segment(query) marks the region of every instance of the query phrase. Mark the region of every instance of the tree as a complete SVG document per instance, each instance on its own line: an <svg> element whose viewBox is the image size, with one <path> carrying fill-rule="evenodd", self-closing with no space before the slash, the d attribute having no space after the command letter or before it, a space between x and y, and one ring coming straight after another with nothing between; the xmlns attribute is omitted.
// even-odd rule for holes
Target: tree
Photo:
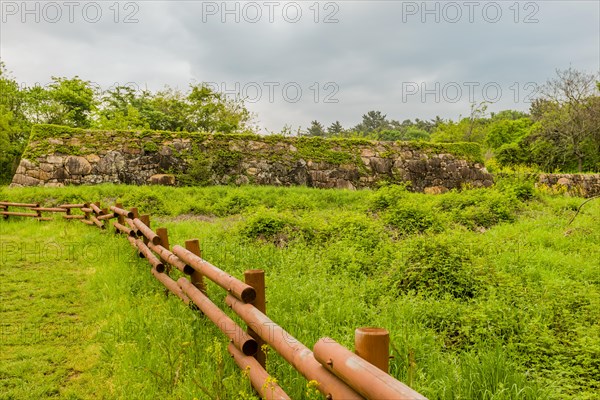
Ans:
<svg viewBox="0 0 600 400"><path fill-rule="evenodd" d="M516 120L529 117L529 114L526 113L521 111L515 110L503 110L497 113L491 112L490 115L492 121L501 120Z"/></svg>
<svg viewBox="0 0 600 400"><path fill-rule="evenodd" d="M384 130L377 133L376 139L382 141L420 141L429 140L430 136L429 133L421 129L419 129L414 126L411 126L407 128L401 128L398 130Z"/></svg>
<svg viewBox="0 0 600 400"><path fill-rule="evenodd" d="M541 89L541 97L532 104L531 113L534 120L539 122L539 129L531 135L530 141L534 154L541 163L549 168L556 167L569 169L573 162L580 173L586 165L591 169L598 168L600 161L600 95L595 75L570 68L566 70L557 70L555 78L549 80Z"/></svg>
<svg viewBox="0 0 600 400"><path fill-rule="evenodd" d="M484 143L492 149L497 149L506 144L517 142L529 134L533 121L527 117L516 119L501 119L492 117L491 121L487 128L487 132ZM510 114L502 114L507 116ZM501 114L500 112L496 117Z"/></svg>
<svg viewBox="0 0 600 400"><path fill-rule="evenodd" d="M62 77L52 77L52 82L46 87L37 86L27 88L25 92L26 102L26 115L30 122L35 123L44 123L77 127L90 127L92 122L92 114L96 109L97 100L95 96L95 91L90 82L81 80L76 76L70 79Z"/></svg>
<svg viewBox="0 0 600 400"><path fill-rule="evenodd" d="M335 122L330 125L327 129L327 132L329 136L338 136L342 134L344 130L343 127L340 122L336 120Z"/></svg>
<svg viewBox="0 0 600 400"><path fill-rule="evenodd" d="M307 130L307 135L310 136L315 136L322 137L326 136L326 134L324 128L322 124L316 120L311 121L311 125Z"/></svg>
<svg viewBox="0 0 600 400"><path fill-rule="evenodd" d="M437 125L432 134L431 139L438 142L472 142L483 143L486 136L486 128L489 121L486 117L487 106L485 102L478 104L472 103L469 117L461 118L459 122L450 121L446 122L436 122Z"/></svg>
<svg viewBox="0 0 600 400"><path fill-rule="evenodd" d="M150 129L150 123L142 115L144 101L143 97L136 94L135 89L127 86L118 86L107 91L102 97L97 112L97 117L93 124L94 128L105 129L133 130L136 129Z"/></svg>
<svg viewBox="0 0 600 400"><path fill-rule="evenodd" d="M145 129L175 131L234 133L251 130L252 116L241 101L232 100L204 85L191 85L189 91L185 92L168 87L155 93L145 90L139 93L128 87L120 86L110 90L103 96L95 127L106 129Z"/></svg>
<svg viewBox="0 0 600 400"><path fill-rule="evenodd" d="M0 183L9 182L17 166L21 154L26 144L30 130L31 125L25 114L26 99L24 91L20 88L17 82L7 70L4 63L0 60Z"/></svg>
<svg viewBox="0 0 600 400"><path fill-rule="evenodd" d="M52 122L75 127L89 127L91 122L91 113L95 110L96 102L94 90L89 81L83 81L77 76L70 79L62 77L52 77L53 82L49 86L50 98L57 103L57 109L59 113L57 116L58 120Z"/></svg>
<svg viewBox="0 0 600 400"><path fill-rule="evenodd" d="M364 136L369 136L370 133L392 128L391 127L389 121L387 121L386 116L379 111L370 111L362 116L362 122L357 125L354 129L355 131L359 132Z"/></svg>
<svg viewBox="0 0 600 400"><path fill-rule="evenodd" d="M242 100L236 100L228 99L224 94L213 91L209 86L202 84L190 86L190 91L186 98L188 108L187 125L186 130L195 131L230 133L240 132L246 130L251 130L252 114L246 109Z"/></svg>

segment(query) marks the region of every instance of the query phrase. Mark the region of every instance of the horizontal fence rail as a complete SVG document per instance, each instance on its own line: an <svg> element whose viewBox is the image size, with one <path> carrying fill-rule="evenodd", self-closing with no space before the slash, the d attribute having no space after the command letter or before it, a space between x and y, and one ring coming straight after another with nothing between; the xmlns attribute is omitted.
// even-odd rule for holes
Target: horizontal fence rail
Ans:
<svg viewBox="0 0 600 400"><path fill-rule="evenodd" d="M250 270L245 272L245 282L225 272L202 258L199 242L196 238L185 242L185 247L177 245L170 247L166 228L151 229L150 215L139 215L137 208L133 207L128 210L118 203L107 208L102 208L100 203L63 204L55 207L43 207L38 203L17 203L0 201L0 214L6 219L13 217L31 217L41 221L52 220L41 213L62 213L63 219L78 220L85 224L103 229L110 223L116 234L124 235L140 257L149 261L151 274L171 293L206 316L230 341L227 349L237 366L247 371L252 386L261 397L270 400L284 400L290 398L265 369L266 353L262 347L268 345L309 381L317 381L316 388L329 400L371 399L376 400L421 400L426 398L388 374L389 346L389 334L385 329L368 327L358 328L355 333L355 353L329 338L322 338L314 346L314 352L266 316L264 270ZM228 292L224 302L247 326L246 330L236 323L206 295L205 277ZM182 275L176 280L171 277L172 266ZM35 212L9 211L9 207L24 209ZM72 210L79 210L82 214L72 214Z"/></svg>

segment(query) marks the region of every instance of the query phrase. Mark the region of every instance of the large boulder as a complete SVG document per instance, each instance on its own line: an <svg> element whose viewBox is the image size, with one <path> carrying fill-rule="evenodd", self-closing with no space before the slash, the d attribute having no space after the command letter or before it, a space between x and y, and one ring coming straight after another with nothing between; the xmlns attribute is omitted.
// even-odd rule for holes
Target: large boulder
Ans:
<svg viewBox="0 0 600 400"><path fill-rule="evenodd" d="M99 174L109 175L113 175L118 173L124 169L125 165L125 158L120 152L116 151L109 151L100 159L96 165L96 169Z"/></svg>
<svg viewBox="0 0 600 400"><path fill-rule="evenodd" d="M174 175L170 174L156 174L151 176L148 180L150 184L171 186L175 185L176 180Z"/></svg>
<svg viewBox="0 0 600 400"><path fill-rule="evenodd" d="M36 186L40 184L40 180L26 175L18 173L14 175L11 186Z"/></svg>
<svg viewBox="0 0 600 400"><path fill-rule="evenodd" d="M91 165L86 158L78 156L69 156L65 161L65 168L67 172L71 175L88 175L91 171Z"/></svg>

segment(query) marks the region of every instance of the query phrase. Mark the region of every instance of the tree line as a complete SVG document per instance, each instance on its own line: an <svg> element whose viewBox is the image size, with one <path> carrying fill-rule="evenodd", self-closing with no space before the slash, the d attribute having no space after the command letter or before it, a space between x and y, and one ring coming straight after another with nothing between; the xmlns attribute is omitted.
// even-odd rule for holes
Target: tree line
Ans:
<svg viewBox="0 0 600 400"><path fill-rule="evenodd" d="M345 128L336 120L327 127L315 120L306 130L299 130L298 135L329 137L356 137L385 141L409 140L443 142L476 142L481 144L488 157L493 157L501 166L534 165L545 171L600 171L600 84L595 75L570 68L560 71L541 88L539 97L532 104L528 113L511 110L488 114L486 103L472 105L469 115L455 120L444 120L439 117L429 120L392 120L380 111L368 111L356 126ZM126 85L117 86L102 92L90 82L79 78L54 77L47 86L21 87L0 60L0 182L10 181L27 142L32 125L40 123L109 130L153 130L232 133L255 132L254 116L246 107L242 99L232 99L202 84L191 85L184 91L168 87L157 91L139 90ZM292 133L288 126L282 134Z"/></svg>
<svg viewBox="0 0 600 400"><path fill-rule="evenodd" d="M51 124L82 128L113 130L154 130L200 132L238 133L253 130L253 116L247 109L242 101L231 99L203 84L191 85L185 92L167 86L159 91L141 90L125 85L118 85L106 91L102 91L91 82L83 80L76 76L72 78L54 77L48 85L42 86L21 87L0 60L0 182L10 181L27 142L32 124Z"/></svg>
<svg viewBox="0 0 600 400"><path fill-rule="evenodd" d="M363 115L360 124L345 129L338 120L326 127L315 119L305 131L305 135L325 137L358 137L382 141L417 140L439 142L475 142L481 144L488 159L492 158L501 166L529 165L547 171L577 172L590 171L600 171L600 83L595 75L570 68L566 70L557 70L556 75L540 87L539 96L532 102L529 112L510 110L487 113L487 103L472 104L469 114L456 120L444 120L439 117L426 121L418 119L402 121L390 120L381 111L370 111Z"/></svg>

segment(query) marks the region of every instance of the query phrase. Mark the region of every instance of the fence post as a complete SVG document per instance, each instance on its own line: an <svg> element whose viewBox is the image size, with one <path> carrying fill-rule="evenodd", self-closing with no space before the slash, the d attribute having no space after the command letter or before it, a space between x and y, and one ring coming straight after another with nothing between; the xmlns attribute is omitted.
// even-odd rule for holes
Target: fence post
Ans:
<svg viewBox="0 0 600 400"><path fill-rule="evenodd" d="M203 275L195 270L190 276L190 280L193 285L199 289L202 293L206 295L206 286L203 279ZM191 239L185 241L185 247L186 249L199 257L202 257L200 248L199 239Z"/></svg>
<svg viewBox="0 0 600 400"><path fill-rule="evenodd" d="M137 207L134 207L130 208L130 210L133 214L133 218L132 219L138 218L139 214L138 209Z"/></svg>
<svg viewBox="0 0 600 400"><path fill-rule="evenodd" d="M355 354L382 370L387 373L389 373L389 345L390 341L389 337L389 333L386 329L373 327L362 327L355 330Z"/></svg>
<svg viewBox="0 0 600 400"><path fill-rule="evenodd" d="M161 227L156 229L156 233L159 237L161 240L161 246L170 251L170 246L168 238L168 233L167 228ZM168 263L169 262L161 257L160 258L166 266L166 272L167 274L171 272L171 265Z"/></svg>
<svg viewBox="0 0 600 400"><path fill-rule="evenodd" d="M125 223L123 215L117 214L117 221L119 224L123 224ZM123 207L121 203L115 203L115 206L122 209Z"/></svg>
<svg viewBox="0 0 600 400"><path fill-rule="evenodd" d="M147 214L139 216L140 221L142 221L149 229L150 227L150 216ZM148 240L144 235L143 238L142 236L144 244L148 244Z"/></svg>
<svg viewBox="0 0 600 400"><path fill-rule="evenodd" d="M264 270L246 270L244 273L245 283L253 287L256 292L256 299L250 303L265 315L266 313L265 278ZM262 346L266 344L249 326L247 329L248 334L256 340L258 345L258 350L254 357L264 369L266 366L266 353Z"/></svg>

